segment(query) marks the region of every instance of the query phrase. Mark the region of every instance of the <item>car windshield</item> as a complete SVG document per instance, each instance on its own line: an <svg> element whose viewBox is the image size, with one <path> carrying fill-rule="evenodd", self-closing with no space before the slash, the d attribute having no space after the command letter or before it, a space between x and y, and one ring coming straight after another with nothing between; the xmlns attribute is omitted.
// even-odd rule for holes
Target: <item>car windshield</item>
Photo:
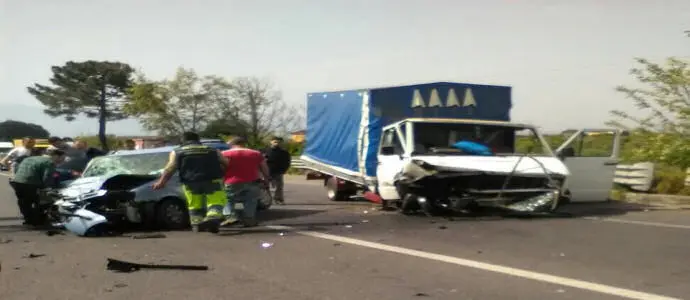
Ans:
<svg viewBox="0 0 690 300"><path fill-rule="evenodd" d="M465 154L460 150L452 146L459 141L468 141L478 143L487 146L496 154L519 154L542 155L550 155L549 146L542 143L535 131L531 128L485 124L445 123L414 123L414 136L415 138L414 149L415 154Z"/></svg>
<svg viewBox="0 0 690 300"><path fill-rule="evenodd" d="M117 155L103 156L95 158L90 162L83 174L82 177L107 176L126 174L147 175L158 174L164 168L169 156L169 152L160 152L156 153L149 153L122 155Z"/></svg>

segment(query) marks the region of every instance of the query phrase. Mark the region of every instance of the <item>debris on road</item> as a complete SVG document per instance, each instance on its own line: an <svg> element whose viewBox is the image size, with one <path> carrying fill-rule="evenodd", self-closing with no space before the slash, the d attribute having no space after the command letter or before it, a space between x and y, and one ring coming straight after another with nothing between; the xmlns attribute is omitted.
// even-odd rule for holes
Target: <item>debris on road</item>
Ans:
<svg viewBox="0 0 690 300"><path fill-rule="evenodd" d="M29 253L29 254L24 256L24 258L29 258L34 259L32 258L37 258L42 257L47 255L45 254L41 254Z"/></svg>
<svg viewBox="0 0 690 300"><path fill-rule="evenodd" d="M342 246L342 244L340 243L334 243L333 246L339 247L337 246Z"/></svg>
<svg viewBox="0 0 690 300"><path fill-rule="evenodd" d="M346 228L351 228L354 226L350 225L345 225Z"/></svg>
<svg viewBox="0 0 690 300"><path fill-rule="evenodd" d="M284 236L287 234L283 232L282 232L278 234L280 235L278 236Z"/></svg>
<svg viewBox="0 0 690 300"><path fill-rule="evenodd" d="M60 235L64 235L64 232L60 230L52 229L53 230L48 230L44 233L48 236Z"/></svg>
<svg viewBox="0 0 690 300"><path fill-rule="evenodd" d="M437 228L443 230L448 228L447 227L447 226L442 225Z"/></svg>
<svg viewBox="0 0 690 300"><path fill-rule="evenodd" d="M209 266L187 265L170 265L148 264L143 264L135 263L113 259L111 258L107 258L107 264L106 269L111 271L127 273L138 271L142 269L157 269L180 270L193 270L204 271L209 269Z"/></svg>
<svg viewBox="0 0 690 300"><path fill-rule="evenodd" d="M360 222L364 223L368 223L370 221L368 220L363 220Z"/></svg>
<svg viewBox="0 0 690 300"><path fill-rule="evenodd" d="M131 238L134 239L149 239L162 238L166 238L167 236L161 233L154 233L150 234L140 234L132 235Z"/></svg>
<svg viewBox="0 0 690 300"><path fill-rule="evenodd" d="M0 240L0 244L7 244L12 242L13 240L9 238L1 238Z"/></svg>
<svg viewBox="0 0 690 300"><path fill-rule="evenodd" d="M429 295L425 293L417 293L413 296L420 297L429 297Z"/></svg>
<svg viewBox="0 0 690 300"><path fill-rule="evenodd" d="M272 247L275 244L268 242L262 242L261 247L265 249Z"/></svg>

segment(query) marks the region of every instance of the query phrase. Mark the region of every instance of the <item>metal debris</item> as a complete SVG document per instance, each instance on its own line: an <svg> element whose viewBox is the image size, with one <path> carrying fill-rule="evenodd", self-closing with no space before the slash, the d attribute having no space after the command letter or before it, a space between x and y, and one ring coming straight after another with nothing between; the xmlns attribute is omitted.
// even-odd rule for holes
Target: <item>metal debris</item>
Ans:
<svg viewBox="0 0 690 300"><path fill-rule="evenodd" d="M275 244L268 242L262 242L261 247L265 249L272 247Z"/></svg>
<svg viewBox="0 0 690 300"><path fill-rule="evenodd" d="M123 261L110 258L107 258L107 264L106 269L111 271L128 273L138 271L142 269L158 269L181 270L207 270L210 268L208 266L186 265L169 265L147 264L142 264Z"/></svg>
<svg viewBox="0 0 690 300"><path fill-rule="evenodd" d="M153 233L151 234L142 234L132 235L131 238L134 239L149 239L162 238L166 238L166 235L165 235L161 233Z"/></svg>
<svg viewBox="0 0 690 300"><path fill-rule="evenodd" d="M29 254L24 256L24 258L37 258L42 257L47 255L45 254L41 254L29 253Z"/></svg>

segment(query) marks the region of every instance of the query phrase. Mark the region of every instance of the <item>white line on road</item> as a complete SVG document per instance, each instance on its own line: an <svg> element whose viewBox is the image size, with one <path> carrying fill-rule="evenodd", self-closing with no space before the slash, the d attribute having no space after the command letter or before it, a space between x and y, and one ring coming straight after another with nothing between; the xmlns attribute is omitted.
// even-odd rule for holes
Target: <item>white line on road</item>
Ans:
<svg viewBox="0 0 690 300"><path fill-rule="evenodd" d="M584 219L597 221L617 223L627 224L642 225L647 226L660 227L680 229L690 229L690 225L684 225L663 223L640 221L629 220L613 218L604 218L590 217L586 217L582 219Z"/></svg>
<svg viewBox="0 0 690 300"><path fill-rule="evenodd" d="M11 175L9 173L1 172L0 171L0 175L10 177Z"/></svg>
<svg viewBox="0 0 690 300"><path fill-rule="evenodd" d="M270 229L292 231L302 235L323 239L364 247L421 258L477 269L492 272L538 281L576 288L590 291L632 299L647 300L680 300L680 299L621 288L585 281L514 268L449 256L394 246L366 241L357 239L311 231L300 231L288 226L265 226Z"/></svg>

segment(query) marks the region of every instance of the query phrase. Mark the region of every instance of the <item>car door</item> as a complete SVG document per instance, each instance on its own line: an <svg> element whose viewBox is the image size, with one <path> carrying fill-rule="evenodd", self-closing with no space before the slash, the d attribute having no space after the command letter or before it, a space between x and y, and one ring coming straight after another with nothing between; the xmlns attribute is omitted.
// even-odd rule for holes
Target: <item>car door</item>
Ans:
<svg viewBox="0 0 690 300"><path fill-rule="evenodd" d="M402 169L403 163L403 156L405 153L404 141L401 132L397 126L390 126L383 129L382 139L377 158L378 159L377 172L378 192L381 197L386 200L396 200L400 198L394 185L395 177Z"/></svg>
<svg viewBox="0 0 690 300"><path fill-rule="evenodd" d="M571 174L568 179L568 188L571 194L571 202L595 202L606 201L609 197L619 159L622 131L615 129L582 129L571 135L555 152L563 159Z"/></svg>

